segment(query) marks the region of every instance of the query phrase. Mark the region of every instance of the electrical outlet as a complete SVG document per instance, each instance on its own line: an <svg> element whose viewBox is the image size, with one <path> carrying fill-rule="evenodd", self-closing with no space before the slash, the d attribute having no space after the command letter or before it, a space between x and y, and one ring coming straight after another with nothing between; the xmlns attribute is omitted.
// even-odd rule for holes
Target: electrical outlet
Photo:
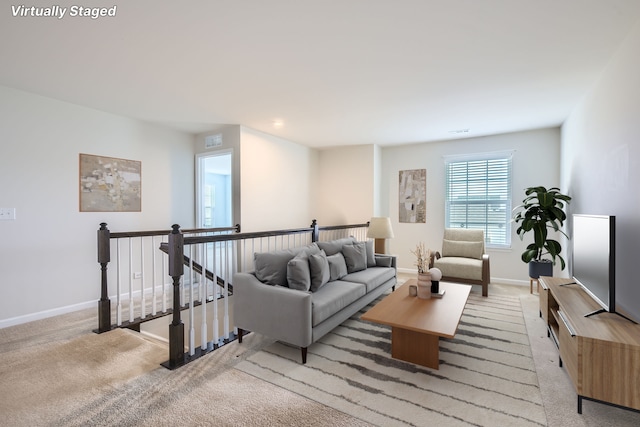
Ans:
<svg viewBox="0 0 640 427"><path fill-rule="evenodd" d="M134 277L132 278L136 279L140 279L142 277L142 273L140 272L135 272L134 275Z"/></svg>
<svg viewBox="0 0 640 427"><path fill-rule="evenodd" d="M16 209L14 208L0 208L0 220L15 220L16 218Z"/></svg>

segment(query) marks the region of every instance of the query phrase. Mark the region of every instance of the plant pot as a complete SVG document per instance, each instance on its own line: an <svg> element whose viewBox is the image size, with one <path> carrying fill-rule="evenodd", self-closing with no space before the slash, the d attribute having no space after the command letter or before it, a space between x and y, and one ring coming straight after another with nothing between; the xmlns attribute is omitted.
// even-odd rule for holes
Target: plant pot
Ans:
<svg viewBox="0 0 640 427"><path fill-rule="evenodd" d="M422 299L431 299L431 275L428 273L419 273L417 283L417 296Z"/></svg>
<svg viewBox="0 0 640 427"><path fill-rule="evenodd" d="M544 260L534 260L529 263L529 278L537 279L541 276L549 276L549 277L553 276L553 264L551 260L542 259Z"/></svg>

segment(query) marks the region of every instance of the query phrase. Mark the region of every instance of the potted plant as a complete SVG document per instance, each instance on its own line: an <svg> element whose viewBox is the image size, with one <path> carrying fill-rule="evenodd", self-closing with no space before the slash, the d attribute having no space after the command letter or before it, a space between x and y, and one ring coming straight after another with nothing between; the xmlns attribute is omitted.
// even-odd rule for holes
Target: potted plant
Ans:
<svg viewBox="0 0 640 427"><path fill-rule="evenodd" d="M522 204L513 209L513 221L519 225L516 232L522 240L527 233L532 232L534 237L534 242L528 245L520 257L524 262L529 264L529 276L536 279L540 276L553 276L553 267L556 263L556 259L560 260L562 271L566 265L565 261L560 254L562 249L559 242L548 237L548 233L550 229L568 236L562 229L563 224L567 217L564 209L571 200L570 196L562 194L558 188L554 187L548 189L542 186L526 188L525 192L526 196ZM544 255L549 255L551 259L544 259Z"/></svg>

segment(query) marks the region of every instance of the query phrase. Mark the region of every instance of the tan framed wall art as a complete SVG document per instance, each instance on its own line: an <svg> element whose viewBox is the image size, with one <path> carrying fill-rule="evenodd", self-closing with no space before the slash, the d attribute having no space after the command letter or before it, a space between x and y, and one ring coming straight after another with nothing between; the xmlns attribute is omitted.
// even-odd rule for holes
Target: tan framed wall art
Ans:
<svg viewBox="0 0 640 427"><path fill-rule="evenodd" d="M81 212L141 212L141 162L139 161L85 154L80 153L79 158L79 208Z"/></svg>
<svg viewBox="0 0 640 427"><path fill-rule="evenodd" d="M416 169L414 170L405 170L399 171L399 223L426 223L426 169Z"/></svg>

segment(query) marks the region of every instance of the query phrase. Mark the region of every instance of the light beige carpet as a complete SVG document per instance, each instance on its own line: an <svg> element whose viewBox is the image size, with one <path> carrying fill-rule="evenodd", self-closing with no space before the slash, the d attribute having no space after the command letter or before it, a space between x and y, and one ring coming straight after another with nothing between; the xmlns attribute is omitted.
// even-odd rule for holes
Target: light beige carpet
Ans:
<svg viewBox="0 0 640 427"><path fill-rule="evenodd" d="M386 426L384 422L371 424L309 398L304 394L285 389L233 368L262 350L273 346L273 340L258 334L248 334L242 344L232 343L178 370L169 371L157 365L141 375L136 367L115 365L103 354L111 349L103 348L92 358L78 339L96 337L91 331L97 326L96 309L89 309L11 327L0 329L0 370L0 426L160 426L179 425L202 426L285 426L294 425L317 426ZM558 367L558 353L538 316L537 295L530 295L528 287L491 284L490 295L508 295L521 299L543 404L549 427L615 427L640 426L640 413L615 408L594 402L584 402L583 415L576 414L576 396L565 369ZM53 350L59 347L71 350L77 363L62 362ZM87 370L101 370L103 364L112 366L105 371L116 370L105 376L86 376ZM432 418L425 415L419 425L436 425ZM155 344L144 342L143 348L154 348ZM299 349L290 349L297 361ZM160 359L164 362L167 352L165 348ZM479 290L474 288L472 294L479 296ZM363 406L371 405L363 398ZM132 359L127 359L127 364L134 363ZM121 368L129 371L125 376ZM384 359L389 359L386 350Z"/></svg>
<svg viewBox="0 0 640 427"><path fill-rule="evenodd" d="M43 344L40 347L5 353L0 368L0 389L3 395L0 401L0 411L7 425L45 425L65 406L73 407L80 405L93 395L113 389L128 381L157 368L167 355L166 347L147 340L132 331L118 329L100 335L89 333L67 342Z"/></svg>
<svg viewBox="0 0 640 427"><path fill-rule="evenodd" d="M455 338L440 340L440 370L434 370L390 358L390 328L359 320L359 313L309 347L307 364L302 365L299 360L299 349L276 342L238 364L237 368L259 378L323 403L351 415L380 426L432 425L455 426L546 426L547 422L519 297L490 295L487 299L472 293L468 301Z"/></svg>
<svg viewBox="0 0 640 427"><path fill-rule="evenodd" d="M93 334L90 329L95 323L95 316L92 309L89 314L75 313L0 330L0 356L4 360L0 369L0 425L13 427L28 426L239 426L295 425L316 426L370 426L364 422L287 390L230 368L241 358L256 351L255 346L263 346L272 342L263 337L252 336L249 344L224 346L213 353L172 372L160 366L168 357L167 347L148 340L136 333L126 330L116 330L100 335Z"/></svg>

